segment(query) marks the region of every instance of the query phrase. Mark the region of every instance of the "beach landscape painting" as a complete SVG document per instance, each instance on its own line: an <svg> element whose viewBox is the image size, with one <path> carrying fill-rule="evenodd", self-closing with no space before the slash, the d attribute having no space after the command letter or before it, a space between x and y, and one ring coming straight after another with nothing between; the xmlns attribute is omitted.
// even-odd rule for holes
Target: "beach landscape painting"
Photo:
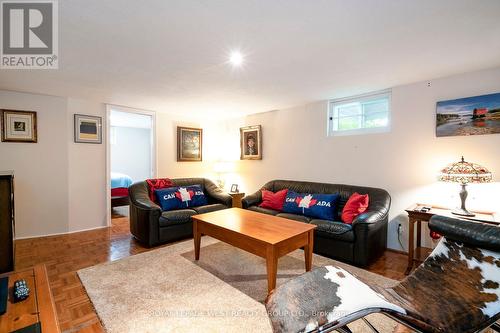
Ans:
<svg viewBox="0 0 500 333"><path fill-rule="evenodd" d="M474 135L493 134L500 133L500 93L491 94L438 102L437 105L436 131L437 137L450 136L461 136Z"/></svg>

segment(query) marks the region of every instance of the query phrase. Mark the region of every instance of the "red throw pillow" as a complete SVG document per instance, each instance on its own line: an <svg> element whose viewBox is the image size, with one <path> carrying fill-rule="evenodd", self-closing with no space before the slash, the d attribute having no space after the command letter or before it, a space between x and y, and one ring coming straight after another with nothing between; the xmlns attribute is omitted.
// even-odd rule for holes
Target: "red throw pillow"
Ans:
<svg viewBox="0 0 500 333"><path fill-rule="evenodd" d="M283 209L284 202L288 191L288 189L286 189L273 193L272 191L264 190L263 188L262 193L262 203L258 205L260 206L259 207L272 209L280 211Z"/></svg>
<svg viewBox="0 0 500 333"><path fill-rule="evenodd" d="M146 181L148 185L149 196L150 200L158 204L158 202L155 194L155 190L171 187L175 186L173 182L170 179L166 178L161 178L159 179L147 179Z"/></svg>
<svg viewBox="0 0 500 333"><path fill-rule="evenodd" d="M355 217L367 210L369 203L369 198L368 194L361 195L356 192L351 195L351 196L346 203L343 209L342 213L341 218L343 222L351 225Z"/></svg>

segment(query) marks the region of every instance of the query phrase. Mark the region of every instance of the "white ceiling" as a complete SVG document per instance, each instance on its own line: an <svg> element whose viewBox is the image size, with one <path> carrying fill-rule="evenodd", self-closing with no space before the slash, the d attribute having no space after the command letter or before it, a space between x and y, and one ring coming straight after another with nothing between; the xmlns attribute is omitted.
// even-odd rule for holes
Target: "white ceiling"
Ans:
<svg viewBox="0 0 500 333"><path fill-rule="evenodd" d="M148 1L126 0L59 0L60 70L0 70L0 89L6 89L83 98L144 109L178 113L231 116L283 108L317 100L350 95L453 74L500 66L500 0L421 0L417 1L385 0L213 0L152 0ZM235 70L225 62L231 49L239 49L245 56L245 68Z"/></svg>

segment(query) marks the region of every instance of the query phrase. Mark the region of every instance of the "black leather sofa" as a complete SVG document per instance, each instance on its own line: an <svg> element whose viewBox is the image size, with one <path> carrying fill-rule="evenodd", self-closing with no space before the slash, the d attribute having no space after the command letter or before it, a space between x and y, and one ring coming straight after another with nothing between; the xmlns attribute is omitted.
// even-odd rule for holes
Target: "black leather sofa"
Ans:
<svg viewBox="0 0 500 333"><path fill-rule="evenodd" d="M321 220L299 215L283 213L274 210L258 207L262 200L261 190L242 199L243 208L267 214L274 215L317 225L315 230L314 249L315 253L346 262L359 266L365 266L382 254L386 248L387 242L387 234L388 214L391 202L390 195L384 189L337 184L331 184L284 180L274 180L265 184L262 188L274 192L284 189L288 189L300 193L340 193L337 221ZM367 211L356 217L351 226L340 222L340 215L344 206L348 199L354 192L369 195L369 206Z"/></svg>
<svg viewBox="0 0 500 333"><path fill-rule="evenodd" d="M210 180L203 178L180 178L178 179L171 179L175 186L181 186L200 185L207 197L208 205L195 207L188 209L175 210L162 212L160 206L150 200L148 190L148 184L144 181L135 183L129 188L130 208L130 230L134 237L141 243L149 247L193 236L193 230L191 216L232 207L232 198L215 184Z"/></svg>

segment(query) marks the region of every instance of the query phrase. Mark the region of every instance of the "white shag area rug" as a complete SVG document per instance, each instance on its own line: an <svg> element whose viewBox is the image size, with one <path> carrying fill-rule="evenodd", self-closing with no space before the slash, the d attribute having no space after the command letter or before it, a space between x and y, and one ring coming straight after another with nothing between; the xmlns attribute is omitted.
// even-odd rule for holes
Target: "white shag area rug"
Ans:
<svg viewBox="0 0 500 333"><path fill-rule="evenodd" d="M263 303L267 293L266 260L206 236L202 240L200 261L194 261L193 239L137 255L80 270L78 274L106 331L112 333L211 332L271 332L271 327ZM304 272L304 255L301 249L279 259L277 285ZM385 288L396 282L381 276L314 254L313 266L336 265L346 267L364 281L377 284ZM392 332L397 324L383 315L375 314L368 317L371 323L381 332ZM364 322L358 321L348 326L355 332L371 332Z"/></svg>

